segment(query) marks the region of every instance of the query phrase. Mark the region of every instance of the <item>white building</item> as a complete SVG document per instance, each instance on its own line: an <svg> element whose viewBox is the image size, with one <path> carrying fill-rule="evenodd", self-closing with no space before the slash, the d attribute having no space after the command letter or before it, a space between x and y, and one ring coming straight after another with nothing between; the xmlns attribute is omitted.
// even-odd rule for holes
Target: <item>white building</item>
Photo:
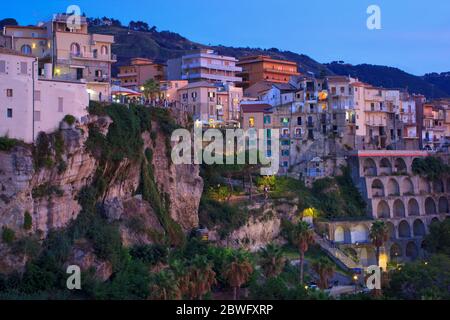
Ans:
<svg viewBox="0 0 450 320"><path fill-rule="evenodd" d="M241 82L242 78L236 76L236 73L241 72L243 68L235 66L238 60L236 58L227 56L219 55L212 50L201 50L184 56L180 59L176 59L168 60L168 80L187 80L190 82L201 81L233 83Z"/></svg>
<svg viewBox="0 0 450 320"><path fill-rule="evenodd" d="M47 65L45 77L38 77L38 59L9 49L0 48L0 136L6 136L32 143L40 132L50 133L56 130L64 117L70 114L79 120L87 114L87 107L89 103L89 97L85 83L52 80L51 73L51 65Z"/></svg>

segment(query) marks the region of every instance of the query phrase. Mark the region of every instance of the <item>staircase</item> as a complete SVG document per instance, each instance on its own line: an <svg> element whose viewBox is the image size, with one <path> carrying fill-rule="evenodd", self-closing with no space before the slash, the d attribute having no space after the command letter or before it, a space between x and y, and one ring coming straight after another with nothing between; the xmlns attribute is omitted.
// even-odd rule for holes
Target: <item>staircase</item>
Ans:
<svg viewBox="0 0 450 320"><path fill-rule="evenodd" d="M331 246L329 242L320 237L317 233L314 233L314 239L317 244L330 256L330 258L343 268L350 271L356 268L362 268L362 266L358 264L340 249L336 247Z"/></svg>

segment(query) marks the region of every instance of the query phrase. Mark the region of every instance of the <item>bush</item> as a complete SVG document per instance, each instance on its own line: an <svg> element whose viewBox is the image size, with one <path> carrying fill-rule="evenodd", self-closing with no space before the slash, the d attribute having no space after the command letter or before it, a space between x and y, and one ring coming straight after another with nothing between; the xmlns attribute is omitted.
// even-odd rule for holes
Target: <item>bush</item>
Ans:
<svg viewBox="0 0 450 320"><path fill-rule="evenodd" d="M138 259L147 264L154 265L158 263L166 263L168 255L168 248L163 245L155 244L153 245L136 245L130 249L130 254L132 258Z"/></svg>
<svg viewBox="0 0 450 320"><path fill-rule="evenodd" d="M71 126L76 122L76 118L72 115L69 114L67 115L63 118L64 123L65 122L70 126Z"/></svg>
<svg viewBox="0 0 450 320"><path fill-rule="evenodd" d="M12 244L12 243L15 239L15 234L14 230L11 229L5 226L3 226L2 229L2 241L7 244Z"/></svg>
<svg viewBox="0 0 450 320"><path fill-rule="evenodd" d="M435 180L441 177L442 175L450 173L450 166L444 164L441 158L429 156L424 158L417 158L413 160L412 166L412 170L414 174L422 176L427 178L431 180Z"/></svg>
<svg viewBox="0 0 450 320"><path fill-rule="evenodd" d="M32 226L32 217L29 211L26 211L24 215L24 219L23 228L26 230L31 230Z"/></svg>
<svg viewBox="0 0 450 320"><path fill-rule="evenodd" d="M0 151L9 151L14 147L20 143L20 141L15 139L11 139L7 137L0 137Z"/></svg>

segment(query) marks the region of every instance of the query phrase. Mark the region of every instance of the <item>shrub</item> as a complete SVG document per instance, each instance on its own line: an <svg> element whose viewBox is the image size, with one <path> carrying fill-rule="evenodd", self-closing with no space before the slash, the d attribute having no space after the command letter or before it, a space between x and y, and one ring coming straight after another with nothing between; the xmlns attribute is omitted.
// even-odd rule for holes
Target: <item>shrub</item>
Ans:
<svg viewBox="0 0 450 320"><path fill-rule="evenodd" d="M0 151L9 151L14 147L20 143L20 141L15 139L11 139L7 137L0 137Z"/></svg>
<svg viewBox="0 0 450 320"><path fill-rule="evenodd" d="M32 217L29 211L26 211L24 215L24 219L23 228L26 230L31 230L32 226Z"/></svg>
<svg viewBox="0 0 450 320"><path fill-rule="evenodd" d="M65 122L70 126L71 126L76 122L76 118L72 115L69 114L67 115L63 118L64 123Z"/></svg>
<svg viewBox="0 0 450 320"><path fill-rule="evenodd" d="M144 262L149 264L154 265L158 263L166 263L168 255L168 249L165 245L155 244L153 245L136 245L130 249L130 254L133 258L138 259Z"/></svg>
<svg viewBox="0 0 450 320"><path fill-rule="evenodd" d="M7 244L11 244L15 239L15 234L14 230L11 229L5 226L3 226L2 229L2 241Z"/></svg>

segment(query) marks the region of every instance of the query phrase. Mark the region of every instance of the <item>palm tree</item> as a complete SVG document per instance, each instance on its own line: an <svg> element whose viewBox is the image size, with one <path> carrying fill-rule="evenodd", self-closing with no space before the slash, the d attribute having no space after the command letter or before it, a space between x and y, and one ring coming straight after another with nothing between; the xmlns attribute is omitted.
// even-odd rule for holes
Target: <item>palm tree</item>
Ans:
<svg viewBox="0 0 450 320"><path fill-rule="evenodd" d="M387 224L383 221L377 221L372 224L369 234L369 238L371 239L372 243L376 248L376 258L377 266L379 266L380 250L380 249L388 239L389 237L389 230Z"/></svg>
<svg viewBox="0 0 450 320"><path fill-rule="evenodd" d="M161 92L160 85L157 81L153 79L150 79L146 81L143 86L143 92L145 97L153 103L155 99L155 96L159 96L160 90Z"/></svg>
<svg viewBox="0 0 450 320"><path fill-rule="evenodd" d="M178 287L173 273L168 271L161 271L161 272L153 274L153 283L150 287L150 299L157 300L163 300L176 299L180 298L180 292Z"/></svg>
<svg viewBox="0 0 450 320"><path fill-rule="evenodd" d="M327 289L328 287L328 282L330 278L334 275L335 271L335 267L334 265L329 259L322 257L322 258L312 263L312 269L318 274L319 278L319 288L322 289Z"/></svg>
<svg viewBox="0 0 450 320"><path fill-rule="evenodd" d="M192 263L189 273L194 297L201 300L204 295L211 291L211 287L216 283L216 274L212 268L212 264L208 261L206 257L196 255Z"/></svg>
<svg viewBox="0 0 450 320"><path fill-rule="evenodd" d="M272 277L276 277L281 273L284 266L286 260L281 249L281 247L271 243L267 247L262 249L260 255L261 253L261 259L260 263L264 274L267 278Z"/></svg>
<svg viewBox="0 0 450 320"><path fill-rule="evenodd" d="M305 253L308 249L310 244L314 243L313 231L310 227L309 224L301 220L297 225L295 225L292 231L292 240L299 250L300 254L300 284L303 285L304 271L304 259Z"/></svg>
<svg viewBox="0 0 450 320"><path fill-rule="evenodd" d="M243 254L239 252L232 257L230 263L226 264L223 272L224 278L228 280L229 285L233 288L233 299L236 300L240 297L238 292L240 287L248 281L253 272L253 267L247 255Z"/></svg>

